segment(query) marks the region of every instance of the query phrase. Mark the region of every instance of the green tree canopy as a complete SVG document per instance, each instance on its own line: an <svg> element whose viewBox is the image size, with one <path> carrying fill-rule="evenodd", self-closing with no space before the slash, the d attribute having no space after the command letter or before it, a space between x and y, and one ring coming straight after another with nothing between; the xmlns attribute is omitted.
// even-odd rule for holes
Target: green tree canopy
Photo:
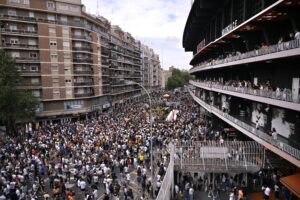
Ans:
<svg viewBox="0 0 300 200"><path fill-rule="evenodd" d="M169 89L173 89L178 87L182 87L192 78L188 71L184 70L180 70L175 68L173 68L172 72L172 76L168 79L167 84L167 88Z"/></svg>
<svg viewBox="0 0 300 200"><path fill-rule="evenodd" d="M37 110L38 101L36 97L34 97L30 91L22 90L17 89L16 83L20 82L21 78L19 74L15 65L15 62L4 50L0 49L0 122L6 126L6 129L9 134L12 135L14 134L14 130L15 124L18 121L31 120L34 116L36 108Z"/></svg>

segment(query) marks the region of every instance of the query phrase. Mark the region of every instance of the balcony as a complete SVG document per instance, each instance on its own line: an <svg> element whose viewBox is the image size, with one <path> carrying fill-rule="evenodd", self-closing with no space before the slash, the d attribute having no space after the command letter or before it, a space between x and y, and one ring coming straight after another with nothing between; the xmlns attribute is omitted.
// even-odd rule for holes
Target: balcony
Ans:
<svg viewBox="0 0 300 200"><path fill-rule="evenodd" d="M294 98L293 99L292 94L289 89L288 89L281 91L276 91L264 90L242 87L235 87L221 84L210 81L202 82L190 81L190 84L194 85L194 86L202 88L208 90L238 97L247 99L264 103L269 102L267 103L276 106L290 109L300 111L300 97Z"/></svg>
<svg viewBox="0 0 300 200"><path fill-rule="evenodd" d="M86 93L78 94L80 93L76 93L74 94L75 98L88 97L94 96L94 93Z"/></svg>
<svg viewBox="0 0 300 200"><path fill-rule="evenodd" d="M32 31L22 30L18 29L20 30L15 30L9 29L3 28L5 29L1 29L2 34L20 34L24 35L37 36L37 31Z"/></svg>
<svg viewBox="0 0 300 200"><path fill-rule="evenodd" d="M225 57L227 58L221 59L216 59L209 62L203 62L194 66L190 71L190 73L214 68L218 68L235 65L243 64L247 63L263 61L265 60L276 59L284 57L295 56L300 54L300 51L297 49L300 48L300 40L290 40L292 41L285 42L278 44L271 45L267 47L232 56L232 55Z"/></svg>
<svg viewBox="0 0 300 200"><path fill-rule="evenodd" d="M15 61L19 63L28 62L32 62L36 63L39 62L39 58L37 57L38 58L26 57L17 57L13 59L17 60Z"/></svg>
<svg viewBox="0 0 300 200"><path fill-rule="evenodd" d="M78 75L93 75L93 71L82 71L76 70L72 72L75 74Z"/></svg>
<svg viewBox="0 0 300 200"><path fill-rule="evenodd" d="M32 50L38 50L38 45L34 45L22 44L18 44L6 43L1 44L3 45L3 48L17 49Z"/></svg>
<svg viewBox="0 0 300 200"><path fill-rule="evenodd" d="M72 50L75 51L87 51L92 53L93 52L93 48L91 47L72 47Z"/></svg>
<svg viewBox="0 0 300 200"><path fill-rule="evenodd" d="M91 58L73 58L73 62L76 63L88 63L93 64L93 59Z"/></svg>
<svg viewBox="0 0 300 200"><path fill-rule="evenodd" d="M229 114L222 111L218 108L214 106L208 104L199 98L195 96L193 92L190 91L190 94L195 101L201 106L209 112L215 115L230 125L246 135L264 146L270 150L294 164L299 167L300 165L300 150L295 148L284 142L278 139L276 140L274 139L266 133L256 129L255 127L248 124L230 115Z"/></svg>
<svg viewBox="0 0 300 200"><path fill-rule="evenodd" d="M92 37L88 36L80 35L72 35L73 39L79 39L86 40L91 42L92 41Z"/></svg>
<svg viewBox="0 0 300 200"><path fill-rule="evenodd" d="M20 74L20 76L26 77L35 76L40 76L41 75L40 71L21 71Z"/></svg>
<svg viewBox="0 0 300 200"><path fill-rule="evenodd" d="M93 81L85 81L81 82L74 82L74 86L92 86L94 84Z"/></svg>

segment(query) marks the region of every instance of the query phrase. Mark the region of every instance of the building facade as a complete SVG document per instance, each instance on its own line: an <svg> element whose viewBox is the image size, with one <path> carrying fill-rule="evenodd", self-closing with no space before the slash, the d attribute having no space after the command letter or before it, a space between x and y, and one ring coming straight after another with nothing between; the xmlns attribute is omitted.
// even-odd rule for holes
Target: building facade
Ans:
<svg viewBox="0 0 300 200"><path fill-rule="evenodd" d="M161 86L162 80L161 73L162 75L162 70L160 62L159 55L154 52L154 50L146 45L142 45L142 67L143 75L142 82L144 87L149 88L157 88Z"/></svg>
<svg viewBox="0 0 300 200"><path fill-rule="evenodd" d="M256 141L264 146L279 159L287 160L290 166L300 168L300 110L299 89L300 71L297 67L300 63L299 57L300 53L300 31L299 15L300 2L287 0L256 0L243 1L233 0L229 1L209 0L195 0L188 17L183 37L183 46L186 51L192 51L194 55L190 63L194 67L190 68L190 73L196 76L196 80L190 82L192 96L212 117L220 120L235 128L252 140Z"/></svg>
<svg viewBox="0 0 300 200"><path fill-rule="evenodd" d="M124 100L139 95L141 89L135 84L127 85L125 79L141 83L142 77L141 44L128 33L123 31L117 26L112 26L108 20L103 17L88 14L80 0L55 0L51 1L29 0L0 0L0 20L1 24L0 37L1 47L16 60L17 67L22 77L22 82L18 84L20 89L27 89L32 91L34 95L40 99L40 105L37 114L38 118L53 118L84 115L98 112Z"/></svg>

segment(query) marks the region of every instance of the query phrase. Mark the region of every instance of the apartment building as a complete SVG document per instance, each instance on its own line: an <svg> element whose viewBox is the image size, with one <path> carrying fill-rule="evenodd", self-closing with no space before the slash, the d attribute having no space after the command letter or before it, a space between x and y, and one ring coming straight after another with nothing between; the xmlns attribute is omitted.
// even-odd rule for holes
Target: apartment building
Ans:
<svg viewBox="0 0 300 200"><path fill-rule="evenodd" d="M54 0L50 1L32 0L0 0L0 21L1 25L0 36L1 45L16 61L17 67L22 77L22 81L18 88L31 90L34 95L40 99L40 104L37 116L41 119L83 116L87 114L100 112L115 104L139 95L140 89L136 84L128 84L121 80L129 80L140 83L142 78L142 69L140 43L128 33L123 31L117 26L112 26L108 20L103 17L91 15L86 12L81 0Z"/></svg>
<svg viewBox="0 0 300 200"><path fill-rule="evenodd" d="M162 79L161 75L162 73L162 69L160 63L159 55L154 52L154 50L146 45L142 45L142 65L143 77L142 81L143 85L147 88L156 88L161 86Z"/></svg>
<svg viewBox="0 0 300 200"><path fill-rule="evenodd" d="M299 171L300 163L300 109L299 86L300 74L299 67L300 43L300 28L299 17L300 2L296 0L253 0L245 1L233 0L229 1L221 0L195 0L193 4L187 20L183 36L183 46L186 51L192 51L194 55L190 62L192 66L190 73L196 76L196 80L190 82L191 88L190 93L194 99L208 114L207 116L218 122L231 126L246 136L248 140L253 140L264 146L266 150L266 159L272 166L276 166L283 175L290 175L294 172ZM298 197L300 196L299 185L290 181L292 179L298 179L295 174L290 177L279 181Z"/></svg>
<svg viewBox="0 0 300 200"><path fill-rule="evenodd" d="M140 96L141 90L140 86L134 83L141 84L142 78L142 70L141 51L140 49L141 43L137 40L132 37L130 33L123 31L119 26L113 25L115 26L111 26L111 39L109 42L110 54L109 58L110 62L110 72L111 88L110 99L113 105L119 104L123 103L131 98Z"/></svg>

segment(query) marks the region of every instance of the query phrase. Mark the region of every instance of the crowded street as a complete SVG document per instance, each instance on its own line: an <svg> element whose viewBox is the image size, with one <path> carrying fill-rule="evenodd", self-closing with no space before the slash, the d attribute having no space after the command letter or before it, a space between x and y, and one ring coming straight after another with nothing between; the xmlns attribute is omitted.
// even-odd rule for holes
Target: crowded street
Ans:
<svg viewBox="0 0 300 200"><path fill-rule="evenodd" d="M0 155L1 159L0 199L122 199L143 199L152 196L152 183L155 182L154 193L157 194L168 162L168 154L165 150L165 146L174 138L191 139L194 135L189 135L187 129L192 130L197 121L190 123L195 113L197 107L185 93L182 95L172 94L168 99L164 99L161 92L152 92L153 106L153 122L152 133L153 141L153 165L155 180L151 180L151 156L150 152L151 144L151 132L149 124L149 105L146 98L140 102L134 101L115 108L113 112L103 113L99 117L85 120L75 120L65 123L50 122L41 124L37 130L22 130L16 138L4 137L1 143ZM179 117L176 122L165 121L162 112L156 111L162 109L166 101L173 102L179 102L180 108Z"/></svg>

